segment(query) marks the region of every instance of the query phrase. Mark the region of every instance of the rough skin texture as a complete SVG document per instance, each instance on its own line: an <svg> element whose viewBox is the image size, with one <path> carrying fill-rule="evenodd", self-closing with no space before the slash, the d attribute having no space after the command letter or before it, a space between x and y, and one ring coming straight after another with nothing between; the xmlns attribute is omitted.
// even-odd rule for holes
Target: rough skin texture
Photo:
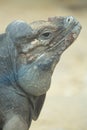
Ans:
<svg viewBox="0 0 87 130"><path fill-rule="evenodd" d="M28 24L26 22L18 20L11 23L7 26L6 31L5 33L0 35L0 130L28 130L30 126L32 119L35 120L37 119L39 115L45 99L46 93L50 87L51 79L54 69L56 65L59 61L61 55L74 41L78 36L80 32L81 28L81 26L77 20L71 16L67 16L69 17L54 17L50 18L49 17L47 21L40 20L42 21L38 21Z"/></svg>

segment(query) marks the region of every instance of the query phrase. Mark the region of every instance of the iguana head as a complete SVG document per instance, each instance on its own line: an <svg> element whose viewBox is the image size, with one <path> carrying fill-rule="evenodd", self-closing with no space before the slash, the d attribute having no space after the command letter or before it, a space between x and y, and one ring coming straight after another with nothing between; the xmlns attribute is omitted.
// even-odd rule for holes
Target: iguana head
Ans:
<svg viewBox="0 0 87 130"><path fill-rule="evenodd" d="M26 93L34 94L32 95L38 96L43 94L46 93L50 86L51 81L51 77L55 67L59 60L61 55L74 41L78 36L80 32L81 28L81 26L78 21L73 18L72 16L67 16L69 17L56 17L50 18L46 21L42 21L44 20L34 22L28 25L19 21L14 23L14 22L7 27L7 32L13 41L16 49L17 55L16 60L17 58L17 71L18 77L17 81L20 86Z"/></svg>

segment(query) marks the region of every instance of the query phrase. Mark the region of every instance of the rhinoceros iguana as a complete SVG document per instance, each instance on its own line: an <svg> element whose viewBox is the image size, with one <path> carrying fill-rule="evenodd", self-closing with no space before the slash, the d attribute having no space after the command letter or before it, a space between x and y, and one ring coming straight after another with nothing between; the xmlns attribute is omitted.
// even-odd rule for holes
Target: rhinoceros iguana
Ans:
<svg viewBox="0 0 87 130"><path fill-rule="evenodd" d="M32 120L36 120L37 119L39 115L45 99L46 93L50 87L51 79L54 69L56 65L59 61L61 55L73 42L78 36L80 32L81 28L81 26L77 20L71 16L67 16L69 17L54 17L50 18L49 17L47 21L42 20L34 22L27 24L27 23L23 21L17 20L9 24L6 29L5 33L1 34L0 35L0 130L28 130L30 126Z"/></svg>

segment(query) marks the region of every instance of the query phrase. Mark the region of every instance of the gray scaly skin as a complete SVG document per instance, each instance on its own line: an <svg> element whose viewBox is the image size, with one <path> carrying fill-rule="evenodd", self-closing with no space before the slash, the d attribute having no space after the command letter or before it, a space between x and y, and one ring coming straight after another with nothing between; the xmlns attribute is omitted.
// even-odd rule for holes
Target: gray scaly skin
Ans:
<svg viewBox="0 0 87 130"><path fill-rule="evenodd" d="M46 21L40 20L42 21L37 21L30 24L28 24L23 21L15 21L8 25L5 33L0 35L0 130L28 130L30 126L32 119L35 120L37 119L39 115L45 99L46 93L50 87L51 79L54 69L56 65L59 61L61 55L74 41L78 36L80 32L81 28L81 26L77 20L71 16L67 16L69 17L56 17L50 18Z"/></svg>

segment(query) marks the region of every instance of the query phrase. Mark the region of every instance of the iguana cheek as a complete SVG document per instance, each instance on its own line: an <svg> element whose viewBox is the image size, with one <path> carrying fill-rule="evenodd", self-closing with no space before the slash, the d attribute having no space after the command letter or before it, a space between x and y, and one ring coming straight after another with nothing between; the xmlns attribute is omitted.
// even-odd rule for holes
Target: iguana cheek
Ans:
<svg viewBox="0 0 87 130"><path fill-rule="evenodd" d="M33 62L34 62L37 57L37 55L27 54L26 53L27 64L29 64Z"/></svg>
<svg viewBox="0 0 87 130"><path fill-rule="evenodd" d="M35 55L29 54L31 53L23 54L23 53L18 56L18 61L20 65L26 65L31 63L34 62L38 55L37 54Z"/></svg>

